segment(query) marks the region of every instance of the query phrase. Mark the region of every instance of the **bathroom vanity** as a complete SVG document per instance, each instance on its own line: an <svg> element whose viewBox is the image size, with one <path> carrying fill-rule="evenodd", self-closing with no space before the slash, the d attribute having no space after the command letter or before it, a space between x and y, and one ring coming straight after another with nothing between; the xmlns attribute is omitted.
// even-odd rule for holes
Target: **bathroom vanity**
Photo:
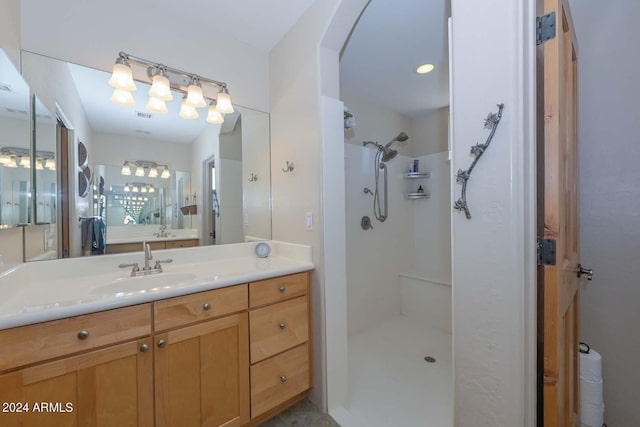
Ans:
<svg viewBox="0 0 640 427"><path fill-rule="evenodd" d="M311 274L310 249L271 241L273 252L269 258L260 259L250 255L253 244L206 247L154 252L156 258L177 257L162 274L128 278L123 270L115 280L110 275L109 283L93 284L86 289L78 289L76 303L64 302L64 291L49 305L14 307L21 299L15 295L0 306L0 390L0 402L12 402L0 416L1 426L34 425L243 426L256 425L303 398L312 385ZM100 256L98 264L111 259L113 264L140 254ZM25 287L37 287L39 271L30 273ZM18 270L0 273L0 286L12 274L24 274ZM41 411L41 402L46 402L47 411ZM98 272L105 266L93 265ZM66 316L74 311L83 314Z"/></svg>

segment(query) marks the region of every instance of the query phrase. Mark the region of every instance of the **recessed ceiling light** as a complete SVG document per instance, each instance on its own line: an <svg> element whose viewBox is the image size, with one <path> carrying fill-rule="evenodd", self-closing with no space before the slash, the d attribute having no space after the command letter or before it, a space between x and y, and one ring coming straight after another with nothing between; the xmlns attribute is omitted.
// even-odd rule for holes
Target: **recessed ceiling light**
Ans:
<svg viewBox="0 0 640 427"><path fill-rule="evenodd" d="M421 65L415 71L419 74L425 74L430 72L434 70L435 66L432 64L427 64L429 63Z"/></svg>

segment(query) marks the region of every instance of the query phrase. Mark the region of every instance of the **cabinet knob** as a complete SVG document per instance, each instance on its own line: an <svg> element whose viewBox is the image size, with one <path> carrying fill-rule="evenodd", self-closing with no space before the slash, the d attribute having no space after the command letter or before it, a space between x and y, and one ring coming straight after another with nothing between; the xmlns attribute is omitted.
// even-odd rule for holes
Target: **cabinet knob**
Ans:
<svg viewBox="0 0 640 427"><path fill-rule="evenodd" d="M81 330L77 335L78 339L83 340L87 339L90 336L89 331L85 330Z"/></svg>
<svg viewBox="0 0 640 427"><path fill-rule="evenodd" d="M283 322L279 324L280 329L284 330L286 327L286 323Z"/></svg>
<svg viewBox="0 0 640 427"><path fill-rule="evenodd" d="M148 351L149 349L149 345L145 343L140 346L140 352L144 353Z"/></svg>
<svg viewBox="0 0 640 427"><path fill-rule="evenodd" d="M287 377L285 375L281 375L280 377L280 381L283 383L285 383L287 381Z"/></svg>
<svg viewBox="0 0 640 427"><path fill-rule="evenodd" d="M166 341L164 339L160 339L157 344L158 348L164 348L166 345Z"/></svg>
<svg viewBox="0 0 640 427"><path fill-rule="evenodd" d="M280 287L279 288L279 292L284 293L286 291L286 287L282 286Z"/></svg>
<svg viewBox="0 0 640 427"><path fill-rule="evenodd" d="M211 304L209 303L204 303L202 307L206 311L211 309Z"/></svg>

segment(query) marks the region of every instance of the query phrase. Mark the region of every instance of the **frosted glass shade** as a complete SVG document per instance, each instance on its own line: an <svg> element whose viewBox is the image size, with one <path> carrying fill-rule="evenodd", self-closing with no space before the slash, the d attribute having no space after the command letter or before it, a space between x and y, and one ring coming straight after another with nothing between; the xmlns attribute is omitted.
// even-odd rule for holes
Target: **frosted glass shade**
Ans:
<svg viewBox="0 0 640 427"><path fill-rule="evenodd" d="M153 167L152 166L149 170L148 177L150 178L154 178L158 177L158 172L157 168Z"/></svg>
<svg viewBox="0 0 640 427"><path fill-rule="evenodd" d="M9 163L13 161L12 160L10 156L6 155L0 155L0 165L10 164Z"/></svg>
<svg viewBox="0 0 640 427"><path fill-rule="evenodd" d="M226 114L234 113L234 109L232 105L230 96L226 90L221 90L217 96L217 104L216 109L219 113Z"/></svg>
<svg viewBox="0 0 640 427"><path fill-rule="evenodd" d="M149 96L160 100L167 101L173 99L170 88L170 83L168 78L162 75L155 75L152 79L152 85L149 91Z"/></svg>
<svg viewBox="0 0 640 427"><path fill-rule="evenodd" d="M206 103L204 99L203 94L202 88L196 85L192 84L188 86L187 92L187 96L185 102L186 104L195 108L201 108L206 107Z"/></svg>
<svg viewBox="0 0 640 427"><path fill-rule="evenodd" d="M196 109L192 106L187 104L186 101L183 101L179 114L180 117L186 119L193 120L191 119L196 119L200 116L199 115Z"/></svg>
<svg viewBox="0 0 640 427"><path fill-rule="evenodd" d="M115 89L111 98L111 101L117 104L125 106L135 106L135 101L131 93L125 90L119 89Z"/></svg>
<svg viewBox="0 0 640 427"><path fill-rule="evenodd" d="M20 159L19 166L21 166L25 168L30 168L31 165L30 160L28 157L24 156Z"/></svg>
<svg viewBox="0 0 640 427"><path fill-rule="evenodd" d="M52 170L56 170L56 163L54 159L46 159L44 166L47 169Z"/></svg>
<svg viewBox="0 0 640 427"><path fill-rule="evenodd" d="M112 75L109 81L109 84L116 89L127 91L135 91L136 87L133 78L131 69L128 65L118 62L114 65Z"/></svg>
<svg viewBox="0 0 640 427"><path fill-rule="evenodd" d="M147 110L151 111L151 112L160 114L164 114L168 112L168 109L164 100L151 96L148 101L146 105Z"/></svg>
<svg viewBox="0 0 640 427"><path fill-rule="evenodd" d="M224 122L224 119L221 113L216 110L216 106L212 104L210 106L208 110L208 114L206 120L208 123L215 124L220 124Z"/></svg>
<svg viewBox="0 0 640 427"><path fill-rule="evenodd" d="M138 166L136 167L135 176L140 177L144 177L145 175L144 168L142 166Z"/></svg>
<svg viewBox="0 0 640 427"><path fill-rule="evenodd" d="M163 173L162 171L161 178L164 179L169 179L171 176L171 174L168 168L164 168Z"/></svg>

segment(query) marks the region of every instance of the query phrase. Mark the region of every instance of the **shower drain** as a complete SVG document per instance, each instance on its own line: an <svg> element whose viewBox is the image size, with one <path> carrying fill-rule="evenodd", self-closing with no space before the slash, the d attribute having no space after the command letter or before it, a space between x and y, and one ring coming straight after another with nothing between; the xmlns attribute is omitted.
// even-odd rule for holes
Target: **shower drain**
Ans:
<svg viewBox="0 0 640 427"><path fill-rule="evenodd" d="M424 359L427 362L431 363L435 363L436 361L437 360L433 357L429 356L425 356Z"/></svg>

